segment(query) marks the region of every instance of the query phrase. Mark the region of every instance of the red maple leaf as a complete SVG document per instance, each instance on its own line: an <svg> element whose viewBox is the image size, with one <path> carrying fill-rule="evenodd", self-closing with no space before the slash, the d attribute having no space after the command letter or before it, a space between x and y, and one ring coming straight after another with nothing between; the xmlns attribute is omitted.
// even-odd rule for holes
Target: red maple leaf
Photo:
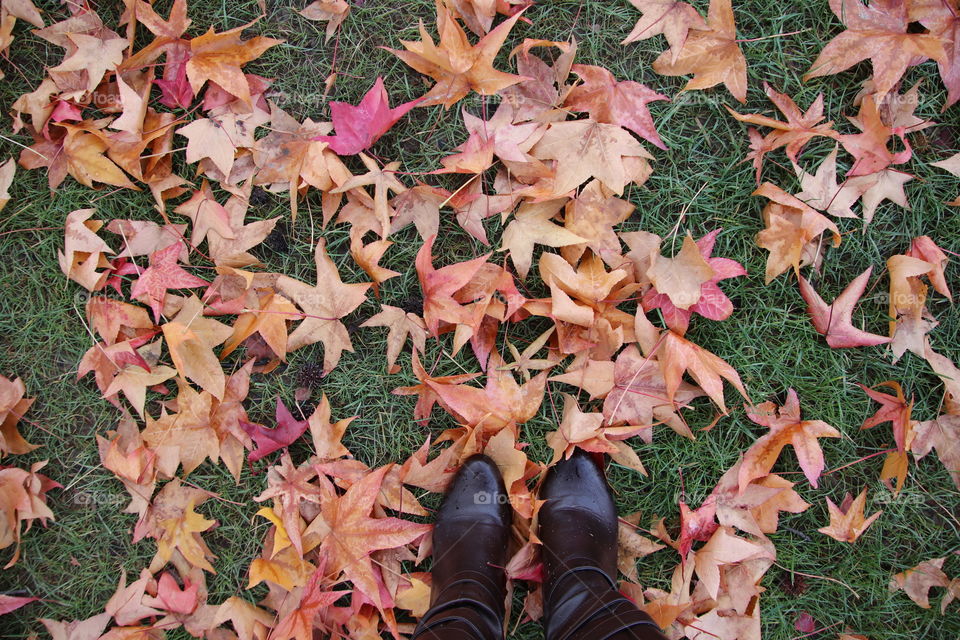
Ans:
<svg viewBox="0 0 960 640"><path fill-rule="evenodd" d="M137 298L146 295L148 304L152 309L155 321L159 323L165 295L168 289L190 288L210 285L207 281L192 275L180 267L177 263L181 248L181 243L175 243L163 249L151 253L149 267L142 273L131 289L132 297Z"/></svg>
<svg viewBox="0 0 960 640"><path fill-rule="evenodd" d="M273 452L288 446L299 438L307 429L309 425L307 420L297 421L278 397L275 415L277 424L276 428L268 428L262 425L241 421L240 423L245 432L253 439L257 446L255 450L250 452L248 458L250 462L254 462Z"/></svg>
<svg viewBox="0 0 960 640"><path fill-rule="evenodd" d="M330 148L339 155L354 155L368 148L373 144L402 117L424 99L422 97L391 109L382 78L378 77L374 85L365 95L359 104L355 106L344 102L330 101L331 116L336 134L332 136L319 136L315 139L327 142Z"/></svg>
<svg viewBox="0 0 960 640"><path fill-rule="evenodd" d="M682 335L687 331L693 313L697 313L712 320L720 321L729 317L733 310L733 304L717 284L720 280L747 275L746 271L740 263L726 258L711 257L717 235L723 229L716 229L696 241L699 252L713 270L715 275L708 281L701 285L701 298L688 309L680 309L673 304L668 295L658 292L654 286L646 291L642 300L644 310L648 312L658 307L667 326Z"/></svg>
<svg viewBox="0 0 960 640"><path fill-rule="evenodd" d="M851 282L837 298L828 306L805 278L799 277L799 283L801 295L807 303L812 322L818 333L825 336L828 345L833 348L847 348L861 346L872 346L890 342L890 338L870 333L857 328L852 323L852 313L864 291L872 271L870 267Z"/></svg>

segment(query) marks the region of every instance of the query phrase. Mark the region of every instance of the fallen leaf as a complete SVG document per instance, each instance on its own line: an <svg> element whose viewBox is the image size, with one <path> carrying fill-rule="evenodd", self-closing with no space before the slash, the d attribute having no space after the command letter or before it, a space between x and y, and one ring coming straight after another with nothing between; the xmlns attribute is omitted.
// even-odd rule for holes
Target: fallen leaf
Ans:
<svg viewBox="0 0 960 640"><path fill-rule="evenodd" d="M736 38L736 30L731 0L711 0L706 21L707 29L689 33L681 48L663 52L653 63L653 70L663 75L674 76L695 74L681 91L705 89L723 83L734 97L741 103L746 101L747 82L746 62Z"/></svg>
<svg viewBox="0 0 960 640"><path fill-rule="evenodd" d="M310 425L308 420L296 420L278 396L276 401L275 418L277 425L273 428L267 428L261 425L242 422L241 426L257 445L256 449L250 452L248 458L250 462L254 462L276 451L286 447L300 438Z"/></svg>
<svg viewBox="0 0 960 640"><path fill-rule="evenodd" d="M772 402L768 401L755 406L746 406L748 418L755 423L769 427L770 431L757 439L744 455L737 480L742 493L752 481L768 475L787 443L792 445L804 474L813 487L817 487L819 478L825 465L822 451L817 441L820 438L840 438L842 433L822 420L802 420L798 396L793 389L788 389L786 403L779 408Z"/></svg>
<svg viewBox="0 0 960 640"><path fill-rule="evenodd" d="M860 346L873 346L889 342L890 338L870 333L852 326L852 314L867 285L872 271L872 266L851 281L841 294L828 306L806 279L801 276L798 280L801 294L807 304L807 310L818 333L825 336L829 346L833 348L848 348Z"/></svg>
<svg viewBox="0 0 960 640"><path fill-rule="evenodd" d="M881 510L866 518L864 511L867 492L865 488L854 500L848 492L839 508L830 499L826 497L830 518L830 522L828 526L818 529L819 532L829 536L841 542L854 543L881 514Z"/></svg>
<svg viewBox="0 0 960 640"><path fill-rule="evenodd" d="M631 4L644 13L621 44L647 39L660 34L664 35L670 47L672 54L671 62L675 62L683 48L690 29L699 30L708 30L709 28L697 10L688 3L671 0L630 0Z"/></svg>
<svg viewBox="0 0 960 640"><path fill-rule="evenodd" d="M348 331L340 319L354 310L366 299L365 291L370 287L370 283L346 284L341 281L337 268L325 251L325 241L321 238L315 247L315 261L317 273L317 285L311 286L284 275L280 276L277 281L279 291L298 306L303 312L304 319L289 336L287 344L288 352L321 341L324 347L324 370L328 372L336 367L344 350L353 351Z"/></svg>
<svg viewBox="0 0 960 640"><path fill-rule="evenodd" d="M830 0L829 4L832 11L847 29L831 40L821 52L803 79L835 74L848 69L858 62L868 59L872 61L874 80L877 92L881 96L893 88L900 79L908 67L929 58L946 62L943 40L934 35L925 33L914 33L909 30L910 19L906 3L891 1L874 2L866 5L860 0Z"/></svg>
<svg viewBox="0 0 960 640"><path fill-rule="evenodd" d="M417 71L436 79L436 84L422 99L421 106L441 104L447 109L473 90L482 95L491 95L522 80L519 76L497 71L491 64L522 12L516 14L485 35L476 45L470 45L465 33L443 4L437 2L437 24L440 42L436 45L421 22L419 27L421 42L400 40L406 51L385 48Z"/></svg>
<svg viewBox="0 0 960 640"><path fill-rule="evenodd" d="M333 101L329 103L335 134L331 136L320 136L316 139L326 142L333 151L340 155L354 155L370 147L388 130L409 111L420 103L422 99L410 101L390 109L388 96L382 78L378 76L377 80L358 105L354 106L347 103Z"/></svg>

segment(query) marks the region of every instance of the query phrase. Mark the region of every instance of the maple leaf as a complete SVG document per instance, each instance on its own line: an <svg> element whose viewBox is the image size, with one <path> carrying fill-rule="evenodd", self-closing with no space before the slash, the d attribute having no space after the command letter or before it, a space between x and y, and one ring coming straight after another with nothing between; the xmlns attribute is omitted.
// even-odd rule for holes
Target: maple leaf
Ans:
<svg viewBox="0 0 960 640"><path fill-rule="evenodd" d="M41 618L40 620L44 625L53 640L99 640L111 618L109 613L105 612L84 620L76 620L67 622Z"/></svg>
<svg viewBox="0 0 960 640"><path fill-rule="evenodd" d="M302 557L305 549L301 534L301 502L305 501L319 505L323 499L332 497L334 489L328 482L316 484L310 482L318 473L314 465L303 465L295 468L288 452L284 452L278 464L270 468L267 479L267 489L254 499L258 503L274 498L275 507L282 515L282 523L289 541ZM278 398L278 430L287 430L287 425L292 425L294 433L300 429L302 422L295 422L285 408L281 411L281 405ZM273 553L281 550L275 541ZM272 438L280 435L272 432Z"/></svg>
<svg viewBox="0 0 960 640"><path fill-rule="evenodd" d="M58 261L64 275L92 291L101 289L109 275L109 270L98 271L98 269L108 268L110 264L105 255L115 253L96 233L103 225L102 221L89 219L97 212L93 209L78 209L67 214L64 229L64 249L57 252Z"/></svg>
<svg viewBox="0 0 960 640"><path fill-rule="evenodd" d="M594 176L614 193L621 194L628 181L627 173L624 167L624 157L650 157L639 142L618 125L600 123L590 119L553 123L531 152L536 158L556 160L556 176L552 192L558 196L566 195Z"/></svg>
<svg viewBox="0 0 960 640"><path fill-rule="evenodd" d="M793 490L794 484L775 474L770 474L749 483L741 493L739 485L739 474L742 462L738 461L736 465L727 470L711 493L716 502L716 516L721 525L735 527L745 532L762 538L765 534L774 533L777 529L780 511L786 511L790 513L801 513L810 506Z"/></svg>
<svg viewBox="0 0 960 640"><path fill-rule="evenodd" d="M712 538L719 526L716 521L716 510L717 506L715 497L708 497L701 506L692 511L682 499L679 503L680 511L680 534L677 540L677 551L681 554L681 559L685 562L695 541L707 542Z"/></svg>
<svg viewBox="0 0 960 640"><path fill-rule="evenodd" d="M232 332L228 326L215 320L203 317L203 303L192 294L184 303L177 315L170 321L162 325L162 331L175 366L182 376L191 380L219 400L223 398L225 387L225 376L219 360L213 352L213 348L221 344L229 338Z"/></svg>
<svg viewBox="0 0 960 640"><path fill-rule="evenodd" d="M148 370L144 369L140 363L131 362L119 369L107 388L103 392L104 397L109 400L121 391L137 412L140 417L144 418L144 408L147 388L154 387L177 375L177 370L167 366L153 366Z"/></svg>
<svg viewBox="0 0 960 640"><path fill-rule="evenodd" d="M390 202L390 206L395 212L391 225L390 233L395 233L412 222L423 241L438 234L440 206L446 202L450 195L446 190L423 184L419 184L395 196Z"/></svg>
<svg viewBox="0 0 960 640"><path fill-rule="evenodd" d="M646 105L651 102L670 99L644 85L633 81L617 81L611 72L604 68L590 65L573 65L571 70L580 77L584 83L573 88L567 96L564 106L574 111L586 111L597 122L619 125L632 131L644 139L665 151L666 147L657 132L652 118Z"/></svg>
<svg viewBox="0 0 960 640"><path fill-rule="evenodd" d="M182 463L184 477L192 472L207 458L217 462L219 456L220 442L216 431L211 421L212 397L209 393L199 393L180 381L176 413L169 414L165 413L155 420L150 416L146 416L146 427L142 433L143 441L152 448L168 447L176 453L172 463L175 470L178 463Z"/></svg>
<svg viewBox="0 0 960 640"><path fill-rule="evenodd" d="M569 88L566 83L577 49L576 41L560 42L527 39L510 52L510 57L516 57L517 70L526 79L501 91L501 94L514 111L513 120L517 122L524 121L534 121L553 122L565 120L567 115L557 110ZM531 53L532 48L542 46L556 47L560 52L552 65Z"/></svg>
<svg viewBox="0 0 960 640"><path fill-rule="evenodd" d="M336 134L331 136L318 136L318 140L326 142L333 151L340 155L353 155L370 147L388 130L409 111L423 100L422 98L407 102L390 109L388 96L382 79L379 75L373 86L364 96L358 105L354 106L347 103L333 101L329 103L331 117Z"/></svg>
<svg viewBox="0 0 960 640"><path fill-rule="evenodd" d="M270 633L270 640L312 640L314 633L314 619L322 609L329 607L346 594L352 593L348 590L342 590L328 591L323 583L325 564L322 560L321 563L311 577L301 594L299 602L284 618L280 619Z"/></svg>
<svg viewBox="0 0 960 640"><path fill-rule="evenodd" d="M569 458L577 447L591 452L613 454L617 452L616 448L608 439L603 426L604 416L600 413L586 413L581 410L575 398L567 394L562 394L564 402L561 420L556 431L549 432L546 436L547 443L553 450L553 457L550 464L554 464L562 458Z"/></svg>
<svg viewBox="0 0 960 640"><path fill-rule="evenodd" d="M213 621L214 625L220 625L227 620L231 622L240 640L261 640L266 637L270 629L275 623L274 615L237 596L231 596L218 606Z"/></svg>
<svg viewBox="0 0 960 640"><path fill-rule="evenodd" d="M522 168L527 165L537 163L527 153L541 137L545 129L543 124L535 122L516 124L512 121L513 111L507 104L498 108L495 114L487 121L471 114L465 108L462 113L465 127L469 135L468 139L456 148L458 153L442 158L441 162L445 167L437 173L481 173L492 166L495 156L511 167Z"/></svg>
<svg viewBox="0 0 960 640"><path fill-rule="evenodd" d="M423 368L418 353L415 349L412 355L412 369L419 382L417 385L395 388L392 393L396 395L419 395L418 401L414 409L414 420L423 421L428 419L435 403L440 399L433 385L457 385L478 377L480 373L434 377Z"/></svg>
<svg viewBox="0 0 960 640"><path fill-rule="evenodd" d="M20 555L21 527L24 522L28 530L35 519L45 527L48 519L54 520L54 514L47 505L47 492L54 488L61 488L60 484L39 473L48 461L40 461L32 464L29 471L13 467L0 467L0 494L3 498L3 508L0 514L0 549L16 545L11 558L3 568L7 569L16 564Z"/></svg>
<svg viewBox="0 0 960 640"><path fill-rule="evenodd" d="M833 246L838 246L841 239L839 230L833 222L801 201L769 182L765 182L752 194L765 196L771 200L762 212L766 228L758 233L755 238L757 245L770 251L766 264L765 283L767 284L792 266L798 276L800 267L813 262L819 250L818 242L828 229L833 235Z"/></svg>
<svg viewBox="0 0 960 640"><path fill-rule="evenodd" d="M711 597L718 599L721 581L721 567L728 567L733 564L740 563L752 558L771 555L761 545L736 536L730 529L723 527L718 527L706 544L694 554L695 569L701 583Z"/></svg>
<svg viewBox="0 0 960 640"><path fill-rule="evenodd" d="M216 521L208 520L193 510L211 495L197 488L182 485L178 478L174 478L164 486L154 498L147 512L134 528L134 543L147 536L157 540L157 552L151 564L151 572L155 572L172 559L174 551L179 552L190 565L212 573L216 573L208 560L216 558L199 535L214 526Z"/></svg>
<svg viewBox="0 0 960 640"><path fill-rule="evenodd" d="M522 16L522 10L503 22L487 34L475 45L471 46L464 31L450 14L447 8L437 1L437 23L439 34L439 43L435 44L425 28L421 19L419 26L421 42L400 40L406 51L402 51L384 47L414 69L435 79L437 84L422 98L421 106L441 104L448 108L474 90L483 95L491 95L521 81L522 77L498 71L492 67L493 61L517 20Z"/></svg>
<svg viewBox="0 0 960 640"><path fill-rule="evenodd" d="M933 420L916 423L914 427L914 437L911 449L916 459L921 459L935 448L939 459L950 474L956 486L960 489L960 416L952 414L944 414Z"/></svg>
<svg viewBox="0 0 960 640"><path fill-rule="evenodd" d="M823 136L838 139L840 135L832 129L833 121L822 123L824 108L824 97L821 92L805 113L801 113L795 102L787 94L778 92L765 82L763 91L785 117L786 122L757 114L741 114L726 106L727 110L738 121L773 128L772 132L768 133L761 141L747 156L745 160L752 159L756 172L756 179L759 184L763 160L765 154L784 146L788 158L795 163L804 146L814 137Z"/></svg>
<svg viewBox="0 0 960 640"><path fill-rule="evenodd" d="M333 191L337 193L345 192L369 185L374 186L374 200L373 207L374 213L381 224L380 234L383 239L389 234L391 217L388 204L388 190L398 195L407 189L396 177L396 173L400 168L400 162L389 162L381 169L376 161L361 153L359 157L368 170L367 174L351 177Z"/></svg>
<svg viewBox="0 0 960 640"><path fill-rule="evenodd" d="M353 351L348 332L340 319L355 309L366 299L365 293L371 283L344 284L341 279L335 265L326 253L325 241L322 237L315 247L315 261L317 273L317 285L311 286L284 275L280 276L277 281L279 291L298 306L303 312L304 319L288 337L287 350L292 351L309 344L322 342L324 347L324 370L328 372L336 367L344 350Z"/></svg>
<svg viewBox="0 0 960 640"><path fill-rule="evenodd" d="M507 346L515 362L506 365L507 369L520 372L525 381L530 380L530 372L549 369L558 364L556 357L550 352L545 360L534 357L545 345L555 331L555 327L550 327L525 347L522 354L512 342L507 342Z"/></svg>
<svg viewBox="0 0 960 640"><path fill-rule="evenodd" d="M257 58L270 48L283 42L272 38L257 36L245 41L241 40L242 31L252 25L246 25L216 34L212 26L205 34L190 39L190 51L185 70L194 94L198 94L208 80L214 82L221 88L247 105L252 105L250 86L240 67Z"/></svg>
<svg viewBox="0 0 960 640"><path fill-rule="evenodd" d="M952 300L952 296L944 274L944 268L949 259L946 255L929 236L920 236L913 239L906 255L926 261L933 267L927 274L933 288L939 293Z"/></svg>
<svg viewBox="0 0 960 640"><path fill-rule="evenodd" d="M876 385L888 387L894 391L895 395L884 394L858 383L861 389L872 399L881 404L881 408L873 415L864 420L861 429L867 429L885 422L891 422L898 451L902 453L908 449L912 440L913 422L911 418L913 400L907 401L901 386L896 381L886 381Z"/></svg>
<svg viewBox="0 0 960 640"><path fill-rule="evenodd" d="M9 158L0 165L0 212L9 201L10 197L9 190L13 183L16 170L16 162L13 158Z"/></svg>
<svg viewBox="0 0 960 640"><path fill-rule="evenodd" d="M296 307L289 301L281 295L276 293L266 293L258 300L258 309L251 309L241 314L234 323L232 335L225 341L223 350L220 355L221 360L231 353L238 346L255 333L259 334L277 357L282 361L286 360L287 322L299 315Z"/></svg>
<svg viewBox="0 0 960 640"><path fill-rule="evenodd" d="M882 96L892 89L900 79L908 67L932 58L940 62L946 62L944 43L937 35L910 32L907 4L898 0L875 0L866 5L860 0L829 0L830 8L847 29L829 42L804 76L803 80L838 73L863 60L870 59L873 67L874 82L878 95Z"/></svg>
<svg viewBox="0 0 960 640"><path fill-rule="evenodd" d="M648 538L638 534L635 527L620 520L618 528L618 568L627 578L635 582L639 582L639 577L636 561L664 548L664 545L654 542Z"/></svg>
<svg viewBox="0 0 960 640"><path fill-rule="evenodd" d="M865 489L854 499L851 494L847 493L839 507L826 497L830 518L830 522L828 526L818 529L819 532L829 536L841 542L854 543L883 512L879 511L866 518L864 512L867 490Z"/></svg>
<svg viewBox="0 0 960 640"><path fill-rule="evenodd" d="M852 314L867 285L872 271L871 266L847 285L841 294L828 306L808 281L801 276L798 280L801 294L807 304L807 310L818 333L825 336L829 346L833 348L848 348L860 346L873 346L890 342L890 338L870 333L854 327L852 323Z"/></svg>
<svg viewBox="0 0 960 640"><path fill-rule="evenodd" d="M445 384L441 381L428 379L424 382L435 394L442 407L457 418L460 423L474 428L479 427L482 431L492 433L527 422L535 416L543 400L547 372L542 372L522 385L518 384L497 353L492 352L487 367L487 381L483 389L463 384Z"/></svg>
<svg viewBox="0 0 960 640"><path fill-rule="evenodd" d="M904 128L893 128L887 125L881 119L874 95L869 95L863 98L855 124L861 129L861 133L842 135L838 137L847 152L854 156L855 162L846 175L851 176L865 176L885 169L892 164L902 164L912 157L912 150L905 136ZM899 137L905 148L897 153L891 153L887 145L893 134Z"/></svg>
<svg viewBox="0 0 960 640"><path fill-rule="evenodd" d="M273 428L267 428L261 425L247 422L241 422L241 426L257 445L256 449L250 452L248 458L250 462L255 462L269 454L286 447L298 439L310 426L308 420L296 420L278 396L276 401L275 418L277 426Z"/></svg>
<svg viewBox="0 0 960 640"><path fill-rule="evenodd" d="M0 598L0 615L7 614L35 601L40 600L38 597L24 596L18 596L2 595Z"/></svg>
<svg viewBox="0 0 960 640"><path fill-rule="evenodd" d="M354 587L380 609L392 604L384 600L379 584L383 582L379 570L372 562L371 553L378 550L394 549L415 541L430 530L430 525L415 523L392 517L370 517L385 475L391 466L384 466L365 475L341 496L323 502L320 514L308 530L313 529L315 523L325 534L319 552L327 555L330 573L341 574L353 583Z"/></svg>
<svg viewBox="0 0 960 640"><path fill-rule="evenodd" d="M4 454L25 454L35 449L40 445L34 445L27 442L18 431L17 424L35 400L34 398L24 398L26 391L25 383L19 378L11 380L0 374L0 458Z"/></svg>
<svg viewBox="0 0 960 640"><path fill-rule="evenodd" d="M651 265L646 272L654 286L644 293L642 300L644 311L650 311L659 308L667 326L681 334L686 332L693 313L697 313L712 320L723 321L733 313L733 304L719 287L718 282L725 279L747 275L746 270L737 262L727 258L711 257L716 237L722 229L716 229L697 240L694 246L699 255L699 261L688 248L686 258L683 250L673 259L664 259L657 251L652 253ZM674 303L674 297L683 300L685 294L696 301L685 307ZM666 276L667 292L661 291L652 277L657 275L657 280L662 280L661 273ZM681 275L670 273L669 268L694 272ZM711 272L708 278L694 286L707 272L705 265ZM693 243L689 235L684 240L684 248Z"/></svg>
<svg viewBox="0 0 960 640"><path fill-rule="evenodd" d="M671 401L667 396L667 387L657 359L650 357L643 357L635 345L628 345L618 356L614 366L613 385L604 401L603 414L608 425L623 423L643 427L661 422L666 424L679 434L692 439L692 434L687 425L677 412L697 397L705 394L697 387L681 381ZM648 430L639 434L645 440L651 440L652 432Z"/></svg>
<svg viewBox="0 0 960 640"><path fill-rule="evenodd" d="M919 23L928 29L931 35L940 39L944 45L944 59L937 61L940 76L948 92L942 111L955 104L960 97L960 59L958 59L957 38L960 22L958 18L960 11L955 0L937 1L912 2L907 8L910 21Z"/></svg>
<svg viewBox="0 0 960 640"><path fill-rule="evenodd" d="M93 122L85 121L75 125L65 122L60 123L56 126L64 131L63 136L51 140L34 134L35 144L22 150L19 159L19 165L27 169L48 167L48 183L52 192L58 187L68 174L72 176L83 186L92 187L95 182L139 191L141 189L133 184L120 167L103 154L111 147L104 134L96 127L103 127L103 121Z"/></svg>
<svg viewBox="0 0 960 640"><path fill-rule="evenodd" d="M905 350L910 350L918 355L924 354L925 348L924 343L925 335L937 324L928 311L925 304L927 297L928 286L919 279L937 269L935 265L919 258L907 255L894 255L887 259L887 267L890 275L889 308L891 347L895 358L899 358Z"/></svg>
<svg viewBox="0 0 960 640"><path fill-rule="evenodd" d="M690 29L699 30L708 30L709 28L697 10L688 3L674 0L630 0L631 4L644 13L621 44L647 39L660 34L664 35L670 47L672 54L671 62L675 62L686 41Z"/></svg>
<svg viewBox="0 0 960 640"><path fill-rule="evenodd" d="M105 605L105 611L113 617L117 624L124 626L134 624L147 617L157 616L162 613L142 602L146 594L146 590L151 583L156 586L153 576L146 569L142 569L139 578L127 585L126 571L122 571L117 589Z"/></svg>
<svg viewBox="0 0 960 640"><path fill-rule="evenodd" d="M334 188L344 183L352 174L333 151L328 149L327 144L316 138L331 132L330 123L316 123L307 117L302 124L278 107L271 105L271 132L256 142L253 148L254 161L258 169L254 177L254 183L272 185L274 189L288 188L290 197L292 214L296 219L298 191L311 186L323 192L322 201L324 225L332 218L342 199L340 193L331 193Z"/></svg>
<svg viewBox="0 0 960 640"><path fill-rule="evenodd" d="M551 220L557 215L565 202L559 199L536 203L525 202L515 212L511 221L504 230L501 239L501 251L508 251L518 274L523 281L531 268L534 245L540 244L557 248L587 241L572 231L556 224Z"/></svg>
<svg viewBox="0 0 960 640"><path fill-rule="evenodd" d="M572 264L580 260L584 252L588 248L603 259L610 267L619 267L622 262L620 241L613 227L629 218L635 212L635 207L632 203L614 196L597 180L591 180L575 198L566 203L564 215L564 226L568 231L583 237L582 243L567 245L562 248L561 253L566 260Z"/></svg>
<svg viewBox="0 0 960 640"><path fill-rule="evenodd" d="M230 112L222 115L208 118L199 118L176 130L177 134L187 138L186 159L187 163L194 163L208 158L224 176L229 176L235 161L235 156L239 147L252 147L254 143L254 126L248 126L246 119Z"/></svg>
<svg viewBox="0 0 960 640"><path fill-rule="evenodd" d="M581 366L575 363L570 366L565 373L553 376L548 380L552 382L561 382L579 387L589 394L589 399L604 398L614 389L615 381L615 363L608 360L596 360L588 358Z"/></svg>
<svg viewBox="0 0 960 640"><path fill-rule="evenodd" d="M123 60L123 53L129 43L124 38L113 38L105 39L81 33L66 33L65 37L74 45L74 50L59 66L49 68L51 72L85 71L87 80L85 91L92 92L98 86L106 73L115 69Z"/></svg>
<svg viewBox="0 0 960 640"><path fill-rule="evenodd" d="M331 422L331 407L325 392L320 403L308 419L308 426L310 431L317 457L323 460L328 460L350 455L349 450L340 442L348 426L357 416L341 419L335 423Z"/></svg>
<svg viewBox="0 0 960 640"><path fill-rule="evenodd" d="M930 609L929 596L930 589L936 587L943 587L948 589L941 603L941 614L945 611L950 602L957 597L954 591L957 580L951 581L942 569L946 558L943 557L924 561L914 567L892 576L888 590L893 591L902 589L917 605L925 609Z"/></svg>
<svg viewBox="0 0 960 640"><path fill-rule="evenodd" d="M133 298L144 300L152 310L155 322L159 322L161 317L167 290L172 289L200 287L210 285L207 281L192 275L183 269L177 264L181 249L178 243L151 253L149 267L143 271L131 288L131 294Z"/></svg>
<svg viewBox="0 0 960 640"><path fill-rule="evenodd" d="M851 218L856 217L851 207L871 185L873 180L872 176L849 178L839 185L836 180L837 172L836 163L838 147L836 146L818 167L816 174L810 175L794 162L793 168L800 182L802 191L794 196L809 206L837 217Z"/></svg>
<svg viewBox="0 0 960 640"><path fill-rule="evenodd" d="M689 33L682 47L664 52L653 63L653 70L663 75L674 76L695 74L681 91L704 89L723 83L734 97L741 103L745 102L747 86L746 62L736 39L736 30L731 0L711 0L706 21L706 29Z"/></svg>
<svg viewBox="0 0 960 640"><path fill-rule="evenodd" d="M666 385L667 398L671 403L675 400L677 392L681 387L683 373L687 371L702 389L725 414L726 410L723 395L722 379L726 379L743 397L749 399L738 373L726 362L714 354L685 339L671 330L663 333L663 341L656 351Z"/></svg>
<svg viewBox="0 0 960 640"><path fill-rule="evenodd" d="M350 6L346 0L315 0L297 13L309 20L327 22L325 32L327 42L336 32L348 16L350 11Z"/></svg>
<svg viewBox="0 0 960 640"><path fill-rule="evenodd" d="M425 349L425 343L427 335L423 320L417 315L389 305L381 305L381 311L361 324L362 327L372 327L377 326L388 327L386 359L388 373L395 373L399 371L399 367L395 363L409 336L413 349L422 353Z"/></svg>
<svg viewBox="0 0 960 640"><path fill-rule="evenodd" d="M432 248L436 237L430 237L421 247L416 256L416 268L423 295L423 316L427 328L433 336L438 336L440 321L452 324L471 323L474 315L467 307L463 306L452 297L469 283L486 262L489 254L467 261L435 269L433 267Z"/></svg>
<svg viewBox="0 0 960 640"><path fill-rule="evenodd" d="M788 443L792 445L802 470L813 487L818 487L818 479L825 465L822 451L816 439L824 437L837 438L842 436L838 430L821 420L805 420L801 418L799 401L796 393L792 388L788 390L786 402L779 409L773 402L768 401L755 406L746 406L748 418L757 424L769 427L770 431L759 438L745 453L738 474L738 481L741 493L753 481L767 475L779 457L782 450Z"/></svg>

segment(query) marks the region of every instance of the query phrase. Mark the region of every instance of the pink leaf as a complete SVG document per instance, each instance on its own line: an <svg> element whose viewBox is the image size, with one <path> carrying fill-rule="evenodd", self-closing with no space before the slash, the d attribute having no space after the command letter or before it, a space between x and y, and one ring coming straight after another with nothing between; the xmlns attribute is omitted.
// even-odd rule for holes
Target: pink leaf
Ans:
<svg viewBox="0 0 960 640"><path fill-rule="evenodd" d="M336 134L332 136L320 136L315 139L325 141L333 151L339 155L354 155L370 147L404 115L424 99L421 98L408 102L391 109L382 78L378 77L373 86L356 106L341 102L330 102L331 114Z"/></svg>

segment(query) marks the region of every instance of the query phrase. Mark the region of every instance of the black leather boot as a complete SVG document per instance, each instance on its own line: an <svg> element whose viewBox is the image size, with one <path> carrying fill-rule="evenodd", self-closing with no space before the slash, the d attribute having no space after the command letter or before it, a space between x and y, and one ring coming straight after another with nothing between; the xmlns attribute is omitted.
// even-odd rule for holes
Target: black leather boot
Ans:
<svg viewBox="0 0 960 640"><path fill-rule="evenodd" d="M542 542L545 574L544 591L544 623L546 640L666 640L659 628L648 615L619 593L616 585L618 520L612 495L601 468L590 454L578 449L569 459L561 461L550 469L541 487L539 497L546 501L539 511L539 536Z"/></svg>
<svg viewBox="0 0 960 640"><path fill-rule="evenodd" d="M501 640L504 634L507 548L511 524L512 512L502 478L496 464L486 456L479 454L468 458L454 478L439 510L433 532L433 555L431 607L421 619L412 638L424 640Z"/></svg>

